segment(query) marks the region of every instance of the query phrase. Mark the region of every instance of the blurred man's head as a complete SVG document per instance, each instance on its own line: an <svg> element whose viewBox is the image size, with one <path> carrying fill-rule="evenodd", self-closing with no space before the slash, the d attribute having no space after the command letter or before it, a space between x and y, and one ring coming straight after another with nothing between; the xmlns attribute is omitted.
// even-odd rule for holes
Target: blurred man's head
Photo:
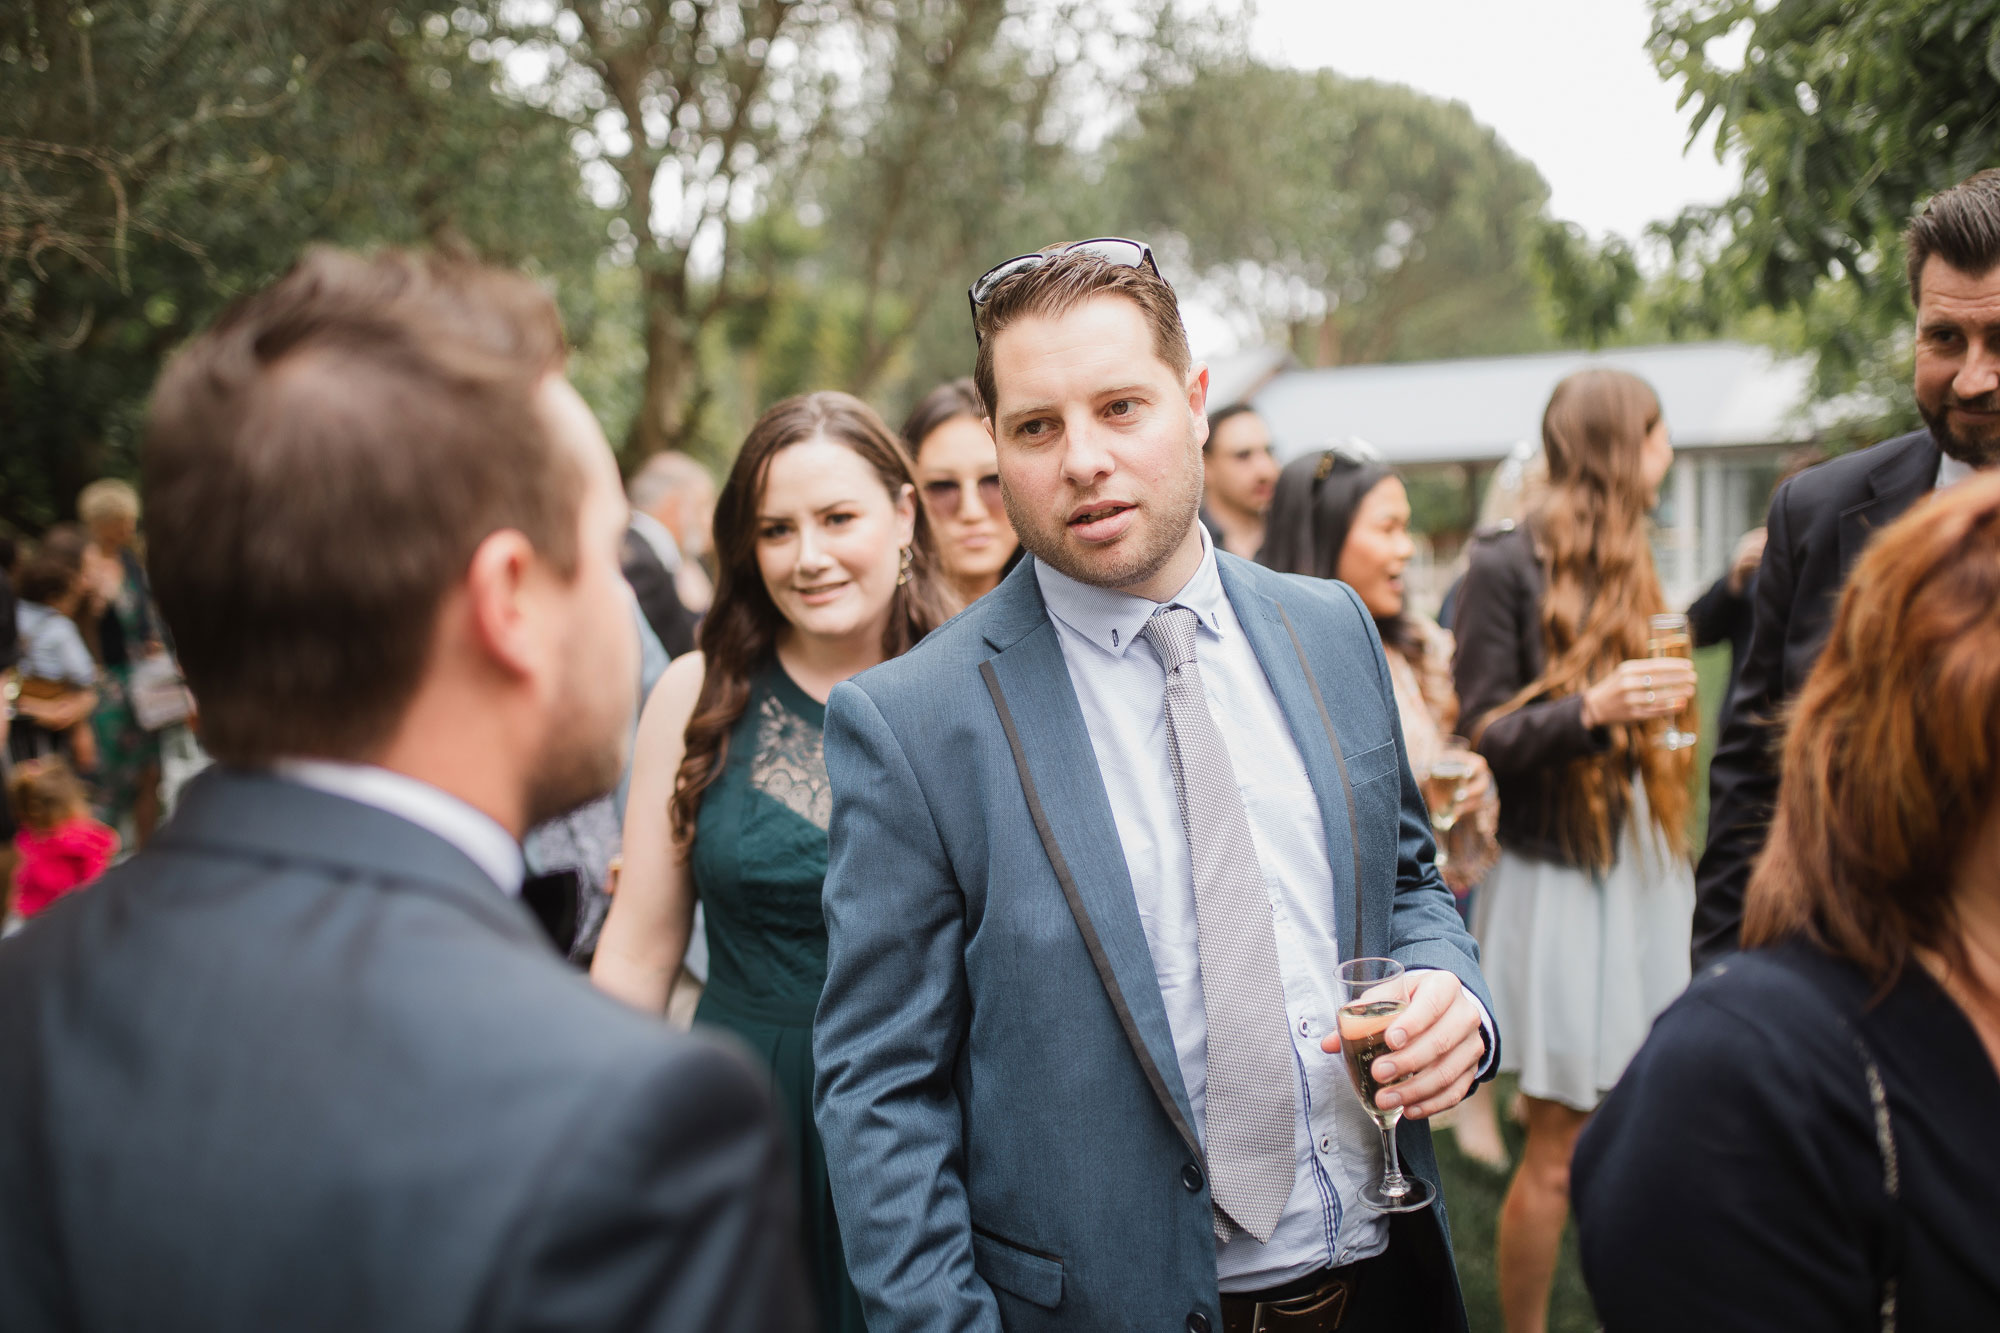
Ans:
<svg viewBox="0 0 2000 1333"><path fill-rule="evenodd" d="M668 530L682 554L695 559L706 554L712 546L713 519L717 490L710 473L692 458L675 450L655 454L631 476L625 490L632 509L648 514Z"/></svg>
<svg viewBox="0 0 2000 1333"><path fill-rule="evenodd" d="M612 457L589 410L563 377L563 335L550 298L526 277L455 260L393 252L367 258L323 248L231 312L173 359L154 392L143 466L153 584L201 711L203 743L224 762L256 766L284 756L389 763L465 796L516 830L607 791L621 772L637 673L636 637L617 559L626 513Z"/></svg>
<svg viewBox="0 0 2000 1333"><path fill-rule="evenodd" d="M1203 452L1206 497L1211 509L1225 509L1238 518L1259 519L1269 507L1280 468L1272 452L1272 434L1263 419L1245 403L1226 407L1209 418L1209 436Z"/></svg>
<svg viewBox="0 0 2000 1333"><path fill-rule="evenodd" d="M1079 581L1159 598L1171 596L1192 573L1201 548L1194 524L1201 497L1207 368L1192 364L1173 291L1149 264L1130 266L1084 251L1057 252L1049 260L999 281L974 312L980 344L974 372L996 446L1005 507L1023 545L1039 559Z"/></svg>
<svg viewBox="0 0 2000 1333"><path fill-rule="evenodd" d="M1988 169L1933 197L1906 231L1909 279L1916 312L1914 391L1919 409L1940 447L1952 457L1977 467L2000 462L2000 169Z"/></svg>

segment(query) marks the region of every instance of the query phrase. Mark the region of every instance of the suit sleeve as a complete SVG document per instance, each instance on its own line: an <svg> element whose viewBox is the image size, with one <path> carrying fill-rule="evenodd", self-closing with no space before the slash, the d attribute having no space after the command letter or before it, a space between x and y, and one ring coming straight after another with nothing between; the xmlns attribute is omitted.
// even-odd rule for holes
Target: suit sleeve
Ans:
<svg viewBox="0 0 2000 1333"><path fill-rule="evenodd" d="M693 1329L723 1333L788 1333L811 1328L797 1243L796 1192L767 1091L742 1058L702 1040L682 1038L668 1056L638 1070L622 1070L585 1100L581 1124L557 1141L590 1145L551 1162L531 1194L509 1250L503 1255L479 1327L513 1333L565 1333L586 1327L664 1333Z"/></svg>
<svg viewBox="0 0 2000 1333"><path fill-rule="evenodd" d="M1605 732L1583 725L1581 694L1553 700L1530 702L1499 717L1489 716L1530 682L1524 664L1530 659L1523 636L1540 633L1538 596L1501 542L1475 544L1457 614L1454 680L1460 697L1461 725L1497 775L1530 772L1602 752L1610 743Z"/></svg>
<svg viewBox="0 0 2000 1333"><path fill-rule="evenodd" d="M1790 634L1797 579L1797 560L1788 512L1793 483L1787 482L1774 497L1768 518L1766 551L1753 585L1752 628L1748 651L1739 665L1734 688L1725 701L1710 770L1710 808L1707 841L1696 871L1696 903L1692 934L1693 967L1696 971L1738 948L1745 891L1756 856L1761 852L1778 784L1772 722L1785 698L1784 651Z"/></svg>
<svg viewBox="0 0 2000 1333"><path fill-rule="evenodd" d="M825 728L826 762L834 793L829 868L823 899L829 940L828 973L814 1028L816 1121L822 1138L847 1262L872 1333L906 1333L944 1329L1000 1333L999 1311L992 1292L974 1271L970 1211L964 1180L963 1119L953 1073L971 1021L964 968L964 902L916 775L872 699L853 683L842 683L830 696Z"/></svg>
<svg viewBox="0 0 2000 1333"><path fill-rule="evenodd" d="M1749 598L1743 594L1730 590L1729 577L1726 573L1689 606L1686 613L1695 647L1704 647L1731 641L1739 625L1749 614Z"/></svg>
<svg viewBox="0 0 2000 1333"><path fill-rule="evenodd" d="M1611 1333L1757 1333L1769 1329L1872 1330L1877 1326L1875 1256L1883 1218L1870 1215L1870 1198L1882 1199L1861 1071L1851 1047L1769 1030L1784 1017L1766 1010L1748 1015L1718 1008L1696 994L1669 1009L1583 1134L1572 1165L1572 1191L1583 1272L1603 1327Z"/></svg>

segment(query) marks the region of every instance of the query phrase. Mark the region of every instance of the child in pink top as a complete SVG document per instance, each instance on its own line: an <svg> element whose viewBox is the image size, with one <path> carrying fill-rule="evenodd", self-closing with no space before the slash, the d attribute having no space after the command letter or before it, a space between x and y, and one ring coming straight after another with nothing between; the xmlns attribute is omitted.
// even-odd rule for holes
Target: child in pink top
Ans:
<svg viewBox="0 0 2000 1333"><path fill-rule="evenodd" d="M14 877L14 908L25 919L37 915L60 897L95 880L103 871L120 845L116 832L91 817L83 788L65 760L57 755L17 764L6 790L18 829L13 843L18 857Z"/></svg>

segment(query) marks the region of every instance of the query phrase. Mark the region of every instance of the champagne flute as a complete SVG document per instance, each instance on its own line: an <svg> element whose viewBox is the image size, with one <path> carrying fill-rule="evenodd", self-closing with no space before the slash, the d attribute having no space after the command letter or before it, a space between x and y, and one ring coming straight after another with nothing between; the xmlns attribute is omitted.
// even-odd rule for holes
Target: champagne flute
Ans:
<svg viewBox="0 0 2000 1333"><path fill-rule="evenodd" d="M1692 641L1687 616L1677 613L1664 613L1650 617L1648 652L1649 658L1678 658L1692 662ZM1690 697L1679 716L1669 719L1665 730L1656 737L1654 745L1672 752L1688 748L1697 744L1696 725L1699 705L1697 697Z"/></svg>
<svg viewBox="0 0 2000 1333"><path fill-rule="evenodd" d="M1404 1112L1401 1106L1385 1110L1375 1104L1381 1085L1372 1072L1372 1063L1389 1052L1386 1032L1409 1005L1410 984L1400 963L1392 959L1368 958L1346 961L1337 968L1342 997L1338 1013L1339 1035L1348 1070L1365 1109L1376 1123L1383 1139L1383 1178L1363 1186L1358 1193L1363 1201L1380 1212L1413 1212L1429 1206L1437 1191L1423 1178L1405 1176L1400 1167L1394 1131Z"/></svg>
<svg viewBox="0 0 2000 1333"><path fill-rule="evenodd" d="M1425 773L1422 790L1436 842L1435 863L1441 871L1449 864L1448 845L1451 833L1461 815L1466 786L1475 773L1470 743L1460 736L1442 737L1438 752Z"/></svg>

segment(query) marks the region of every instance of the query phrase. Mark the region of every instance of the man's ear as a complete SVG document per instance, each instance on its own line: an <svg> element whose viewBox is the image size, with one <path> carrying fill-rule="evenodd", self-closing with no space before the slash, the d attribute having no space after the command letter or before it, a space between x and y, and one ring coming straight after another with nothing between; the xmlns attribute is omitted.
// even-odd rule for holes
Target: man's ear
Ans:
<svg viewBox="0 0 2000 1333"><path fill-rule="evenodd" d="M541 640L546 627L537 623L531 604L533 575L541 559L529 539L516 529L502 529L489 534L479 543L468 565L463 585L473 649L486 657L496 669L511 675L526 675L538 669L546 646Z"/></svg>
<svg viewBox="0 0 2000 1333"><path fill-rule="evenodd" d="M1208 440L1209 430L1206 407L1209 389L1209 370L1205 363L1197 363L1190 368L1187 380L1188 405L1195 422L1194 432L1197 444L1205 449Z"/></svg>

